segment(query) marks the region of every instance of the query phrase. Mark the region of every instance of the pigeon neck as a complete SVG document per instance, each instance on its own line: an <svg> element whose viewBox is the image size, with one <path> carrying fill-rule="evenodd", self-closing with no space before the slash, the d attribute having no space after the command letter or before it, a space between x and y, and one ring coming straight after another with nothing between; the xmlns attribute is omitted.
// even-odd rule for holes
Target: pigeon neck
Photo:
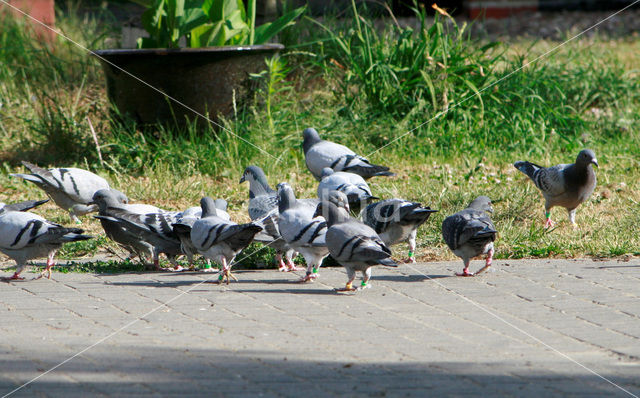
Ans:
<svg viewBox="0 0 640 398"><path fill-rule="evenodd" d="M257 196L268 195L276 192L269 186L267 182L258 177L250 181L250 193L249 191L250 198L254 198Z"/></svg>
<svg viewBox="0 0 640 398"><path fill-rule="evenodd" d="M215 203L212 198L208 197L204 197L203 199L202 197L200 204L201 204L202 212L201 217L203 218L211 216L215 216L217 215L215 205Z"/></svg>
<svg viewBox="0 0 640 398"><path fill-rule="evenodd" d="M349 220L349 217L345 210L338 207L334 204L326 201L322 203L323 209L323 215L325 218L329 227L333 225L342 223Z"/></svg>
<svg viewBox="0 0 640 398"><path fill-rule="evenodd" d="M278 207L280 214L292 207L296 203L296 199L294 194L290 187L289 189L281 189L279 193Z"/></svg>

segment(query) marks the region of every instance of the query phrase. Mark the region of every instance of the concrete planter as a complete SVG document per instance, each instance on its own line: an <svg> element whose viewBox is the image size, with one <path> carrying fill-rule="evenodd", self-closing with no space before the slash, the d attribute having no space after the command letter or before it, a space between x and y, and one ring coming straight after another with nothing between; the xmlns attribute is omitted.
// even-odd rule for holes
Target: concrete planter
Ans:
<svg viewBox="0 0 640 398"><path fill-rule="evenodd" d="M249 74L259 72L265 68L265 60L284 48L281 44L265 44L267 45L172 49L135 49L101 50L95 52L100 58L106 77L108 98L121 114L127 114L143 124L174 122L184 125L188 119L206 123L206 121L180 104L171 100L149 86L154 87L183 104L203 115L208 115L214 121L218 115L230 115L233 110L233 101L242 102L250 92Z"/></svg>

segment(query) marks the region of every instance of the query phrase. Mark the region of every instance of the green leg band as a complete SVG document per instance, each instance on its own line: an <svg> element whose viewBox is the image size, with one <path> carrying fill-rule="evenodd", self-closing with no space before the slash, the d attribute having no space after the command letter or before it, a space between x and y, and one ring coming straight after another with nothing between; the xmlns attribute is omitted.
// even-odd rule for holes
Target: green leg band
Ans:
<svg viewBox="0 0 640 398"><path fill-rule="evenodd" d="M209 264L205 264L204 267L204 269L210 269L211 267L211 265Z"/></svg>
<svg viewBox="0 0 640 398"><path fill-rule="evenodd" d="M318 273L318 269L317 268L313 268L312 271L313 274L317 274Z"/></svg>
<svg viewBox="0 0 640 398"><path fill-rule="evenodd" d="M552 213L548 212L546 214L546 218L549 219L551 214Z"/></svg>
<svg viewBox="0 0 640 398"><path fill-rule="evenodd" d="M361 287L366 287L367 286L367 282L363 281L361 283Z"/></svg>
<svg viewBox="0 0 640 398"><path fill-rule="evenodd" d="M409 258L414 257L414 252L410 250L409 249L408 256L411 257Z"/></svg>
<svg viewBox="0 0 640 398"><path fill-rule="evenodd" d="M222 275L221 273L218 278L219 281L222 281L224 277L223 273Z"/></svg>

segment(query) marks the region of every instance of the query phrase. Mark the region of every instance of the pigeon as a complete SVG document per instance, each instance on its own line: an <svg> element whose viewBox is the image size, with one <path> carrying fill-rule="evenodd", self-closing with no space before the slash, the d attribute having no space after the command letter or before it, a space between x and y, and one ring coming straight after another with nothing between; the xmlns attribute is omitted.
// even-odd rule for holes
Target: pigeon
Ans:
<svg viewBox="0 0 640 398"><path fill-rule="evenodd" d="M193 270L193 256L198 253L191 239L191 230L195 222L201 218L202 208L198 206L196 207L191 207L180 213L176 219L176 223L172 224L173 230L178 237L181 243L181 251L187 256L189 263L189 268ZM230 221L230 216L227 212L228 203L222 199L217 199L213 202L217 212L217 216L227 221ZM207 258L206 263L205 270L210 270L210 263Z"/></svg>
<svg viewBox="0 0 640 398"><path fill-rule="evenodd" d="M49 201L49 198L44 200L30 200L11 204L7 204L0 202L0 214L11 211L27 211L39 206Z"/></svg>
<svg viewBox="0 0 640 398"><path fill-rule="evenodd" d="M237 224L231 221L219 217L213 199L209 197L205 197L201 199L202 217L193 224L191 231L191 240L197 251L207 259L219 262L222 267L218 280L221 284L226 278L226 283L229 284L231 278L238 280L231 273L234 257L251 243L255 235L261 231L262 227L253 223Z"/></svg>
<svg viewBox="0 0 640 398"><path fill-rule="evenodd" d="M490 199L485 196L479 196L465 209L446 218L442 225L442 233L444 240L453 253L462 259L464 263L464 269L462 273L457 273L458 276L474 276L469 270L470 259L483 254L487 254L485 266L477 272L475 275L479 274L487 269L491 266L494 252L494 243L497 232L488 214L493 212Z"/></svg>
<svg viewBox="0 0 640 398"><path fill-rule="evenodd" d="M389 167L372 164L365 158L356 154L350 149L342 145L321 139L317 131L312 128L308 128L303 131L303 149L305 156L305 161L308 168L315 178L320 181L322 177L323 168L328 167L336 171L343 171L357 174L366 179L376 176L394 176L395 174L389 171Z"/></svg>
<svg viewBox="0 0 640 398"><path fill-rule="evenodd" d="M321 213L325 215L328 228L326 234L326 244L332 257L346 269L348 276L346 287L335 291L351 291L358 290L352 285L356 275L356 271L360 271L363 276L360 289L371 287L368 283L371 277L371 267L378 264L390 267L399 266L391 258L391 251L378 235L373 228L350 216L347 211L341 211L334 203L323 201L318 207L316 214Z"/></svg>
<svg viewBox="0 0 640 398"><path fill-rule="evenodd" d="M159 254L164 252L176 269L175 256L181 253L179 240L171 227L177 220L178 213L165 211L154 206L141 204L127 204L127 197L122 193L114 189L108 190L100 190L95 193L92 202L99 206L99 216L94 216L100 220L107 236L133 255L138 255L141 259L147 256L152 257L154 266L159 270ZM151 212L137 212L141 210L146 210Z"/></svg>
<svg viewBox="0 0 640 398"><path fill-rule="evenodd" d="M344 172L340 171L336 172L327 167L322 170L322 178L318 186L317 191L318 196L322 201L328 192L336 190L342 192L347 196L350 209L357 214L363 206L368 205L372 200L379 199L372 195L369 187L365 180L359 175L348 172Z"/></svg>
<svg viewBox="0 0 640 398"><path fill-rule="evenodd" d="M419 203L412 202L401 199L394 198L381 201L368 205L363 211L361 216L364 223L374 229L386 246L390 246L400 242L405 241L409 244L408 262L415 262L416 238L418 227L425 223L433 212L438 212L428 207L424 207Z"/></svg>
<svg viewBox="0 0 640 398"><path fill-rule="evenodd" d="M528 176L542 193L545 199L545 228L552 227L554 223L551 219L550 209L555 206L561 206L567 209L571 224L576 227L575 216L576 208L588 198L594 190L596 185L596 175L591 165L598 167L596 156L592 150L584 149L578 155L575 164L562 164L546 168L527 161L516 161L513 166Z"/></svg>
<svg viewBox="0 0 640 398"><path fill-rule="evenodd" d="M278 207L279 212L278 221L278 227L282 237L287 244L292 248L304 256L307 266L306 274L301 280L301 282L307 282L315 280L318 275L318 270L322 261L329 253L325 243L326 223L325 219L321 216L314 216L316 209L307 205L296 199L295 195L291 186L287 183L281 183L277 185L279 202Z"/></svg>
<svg viewBox="0 0 640 398"><path fill-rule="evenodd" d="M11 174L12 176L21 178L34 183L40 188L44 190L58 206L69 213L72 220L78 223L82 223L78 217L93 212L97 211L97 206L89 204L95 192L101 189L110 189L109 183L103 178L86 170L75 168L55 168L47 170L25 161L21 162L32 174Z"/></svg>
<svg viewBox="0 0 640 398"><path fill-rule="evenodd" d="M13 211L9 210L0 214L0 251L16 261L17 269L11 277L0 278L6 281L20 279L25 279L19 275L24 269L28 260L40 257L47 257L46 268L38 278L47 274L47 278L51 278L51 268L54 264L53 258L56 252L64 243L91 239L92 236L84 235L82 229L76 228L67 228L47 220L39 215L25 211Z"/></svg>

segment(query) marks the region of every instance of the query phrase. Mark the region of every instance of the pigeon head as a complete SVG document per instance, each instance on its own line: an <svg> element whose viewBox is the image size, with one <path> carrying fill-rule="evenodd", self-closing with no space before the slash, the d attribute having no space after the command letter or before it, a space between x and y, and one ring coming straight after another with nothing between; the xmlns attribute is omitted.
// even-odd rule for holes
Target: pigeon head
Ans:
<svg viewBox="0 0 640 398"><path fill-rule="evenodd" d="M277 185L278 199L278 209L281 214L288 209L296 202L296 198L292 188L288 183L284 182Z"/></svg>
<svg viewBox="0 0 640 398"><path fill-rule="evenodd" d="M348 214L349 210L349 201L347 195L342 192L336 190L332 190L322 194L320 198L321 201L326 201L334 204L339 208L345 209Z"/></svg>
<svg viewBox="0 0 640 398"><path fill-rule="evenodd" d="M480 196L474 200L469 204L468 208L469 208L480 211L484 211L489 213L493 213L493 209L492 205L491 200L489 197L485 196Z"/></svg>
<svg viewBox="0 0 640 398"><path fill-rule="evenodd" d="M102 189L95 192L92 198L92 201L88 204L95 204L99 206L100 211L104 211L108 207L119 207L119 205L128 203L128 199L126 195L120 191L113 189Z"/></svg>
<svg viewBox="0 0 640 398"><path fill-rule="evenodd" d="M268 183L267 178L264 172L260 167L251 165L247 167L244 172L241 178L239 183L244 183L242 182L248 181L250 185L250 197L252 198L262 193L270 193L274 192L270 187Z"/></svg>
<svg viewBox="0 0 640 398"><path fill-rule="evenodd" d="M576 160L576 164L582 166L582 167L586 167L591 164L595 165L597 167L599 166L596 157L595 153L591 150L589 149L585 149L579 152Z"/></svg>
<svg viewBox="0 0 640 398"><path fill-rule="evenodd" d="M216 209L224 211L227 211L228 206L228 202L226 200L222 199L215 199L214 204Z"/></svg>
<svg viewBox="0 0 640 398"><path fill-rule="evenodd" d="M311 147L312 146L318 142L322 140L321 139L317 131L313 128L306 128L303 132L303 150L305 154L306 154Z"/></svg>
<svg viewBox="0 0 640 398"><path fill-rule="evenodd" d="M215 202L211 197L205 196L207 197L203 197L200 201L200 205L202 209L202 212L201 217L203 218L213 216L217 216Z"/></svg>

